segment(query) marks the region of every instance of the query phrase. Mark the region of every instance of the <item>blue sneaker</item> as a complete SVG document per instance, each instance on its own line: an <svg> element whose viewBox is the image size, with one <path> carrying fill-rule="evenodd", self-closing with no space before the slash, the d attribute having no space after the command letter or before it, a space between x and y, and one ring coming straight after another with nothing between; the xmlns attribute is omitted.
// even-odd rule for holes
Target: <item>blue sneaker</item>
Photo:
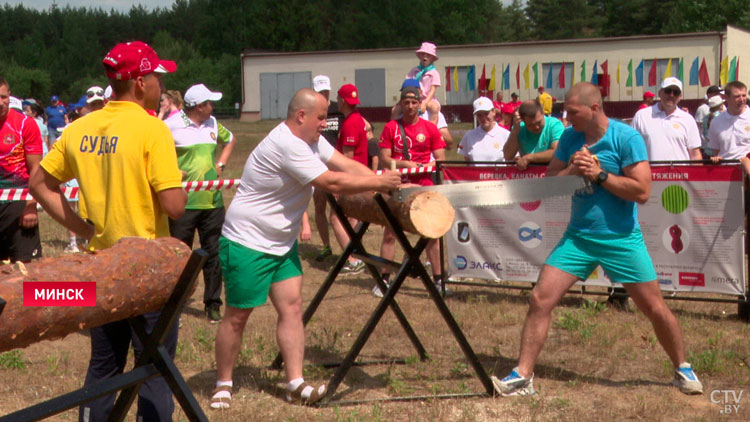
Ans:
<svg viewBox="0 0 750 422"><path fill-rule="evenodd" d="M703 386L694 372L690 364L684 361L675 371L675 377L673 381L673 385L677 386L682 393L691 395L696 394L703 394Z"/></svg>
<svg viewBox="0 0 750 422"><path fill-rule="evenodd" d="M495 391L499 394L505 397L519 395L534 395L535 391L533 385L533 375L528 378L522 377L518 372L518 367L515 367L510 374L501 380L493 375L491 378Z"/></svg>

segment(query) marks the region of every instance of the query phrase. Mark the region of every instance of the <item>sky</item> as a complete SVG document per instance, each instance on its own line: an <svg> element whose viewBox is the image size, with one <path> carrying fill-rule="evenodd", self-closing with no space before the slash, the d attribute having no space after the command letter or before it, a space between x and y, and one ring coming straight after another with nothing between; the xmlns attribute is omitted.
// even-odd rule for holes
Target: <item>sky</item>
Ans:
<svg viewBox="0 0 750 422"><path fill-rule="evenodd" d="M174 2L174 0L0 0L0 4L16 5L21 4L28 8L32 8L40 10L46 10L55 2L59 7L63 7L67 4L74 8L83 7L99 7L106 11L113 9L124 12L129 10L134 5L142 4L148 11L158 7L163 8L169 8Z"/></svg>

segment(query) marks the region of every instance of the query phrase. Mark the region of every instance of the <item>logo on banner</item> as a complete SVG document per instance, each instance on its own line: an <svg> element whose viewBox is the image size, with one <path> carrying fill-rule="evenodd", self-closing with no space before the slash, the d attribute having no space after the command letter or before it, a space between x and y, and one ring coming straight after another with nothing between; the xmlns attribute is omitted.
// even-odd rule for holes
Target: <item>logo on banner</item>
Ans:
<svg viewBox="0 0 750 422"><path fill-rule="evenodd" d="M521 207L523 209L530 212L535 210L538 209L541 204L542 200L536 200L538 201L527 202L523 202L519 204Z"/></svg>
<svg viewBox="0 0 750 422"><path fill-rule="evenodd" d="M463 270L467 268L468 263L465 257L459 255L454 258L453 262L454 264L458 270Z"/></svg>
<svg viewBox="0 0 750 422"><path fill-rule="evenodd" d="M705 287L705 275L702 273L697 273L679 272L679 279L678 283L682 286L686 286Z"/></svg>
<svg viewBox="0 0 750 422"><path fill-rule="evenodd" d="M521 225L518 231L518 238L522 245L528 248L535 248L539 246L542 242L543 238L542 234L542 230L539 225L534 222L526 222Z"/></svg>
<svg viewBox="0 0 750 422"><path fill-rule="evenodd" d="M457 227L457 240L462 243L467 243L470 239L470 235L469 226L468 222L458 222Z"/></svg>
<svg viewBox="0 0 750 422"><path fill-rule="evenodd" d="M663 190L661 197L661 202L664 209L673 214L680 214L689 206L689 196L686 190L682 186L676 185L670 185Z"/></svg>
<svg viewBox="0 0 750 422"><path fill-rule="evenodd" d="M673 224L665 229L662 234L662 239L665 249L670 252L675 254L679 254L687 250L690 243L690 232L678 224Z"/></svg>

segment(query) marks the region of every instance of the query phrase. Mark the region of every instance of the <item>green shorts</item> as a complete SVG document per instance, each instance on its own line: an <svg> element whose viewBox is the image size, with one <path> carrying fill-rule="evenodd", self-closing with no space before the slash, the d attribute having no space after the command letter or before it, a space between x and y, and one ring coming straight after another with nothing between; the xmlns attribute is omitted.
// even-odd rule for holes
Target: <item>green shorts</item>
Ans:
<svg viewBox="0 0 750 422"><path fill-rule="evenodd" d="M568 230L546 260L545 264L562 270L585 281L599 264L612 282L621 283L648 282L656 279L656 273L644 242L640 228L631 232L622 234L591 234Z"/></svg>
<svg viewBox="0 0 750 422"><path fill-rule="evenodd" d="M302 268L297 249L297 242L284 256L279 256L257 251L230 240L222 236L219 240L219 254L225 285L225 298L227 305L243 309L256 307L266 303L270 289L272 283L286 280L302 274Z"/></svg>

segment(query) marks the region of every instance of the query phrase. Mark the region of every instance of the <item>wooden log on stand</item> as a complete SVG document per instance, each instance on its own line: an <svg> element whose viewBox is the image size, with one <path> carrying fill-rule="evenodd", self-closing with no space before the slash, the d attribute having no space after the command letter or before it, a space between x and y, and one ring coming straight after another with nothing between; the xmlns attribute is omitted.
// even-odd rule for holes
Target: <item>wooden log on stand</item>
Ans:
<svg viewBox="0 0 750 422"><path fill-rule="evenodd" d="M429 238L439 238L449 231L454 221L455 211L450 202L441 194L435 191L418 191L409 195L403 202L397 200L390 195L382 194L390 209L405 231ZM386 225L386 218L377 204L372 193L363 193L352 195L341 195L337 201L347 216L360 220L382 225Z"/></svg>
<svg viewBox="0 0 750 422"><path fill-rule="evenodd" d="M124 319L160 309L165 305L174 288L191 253L190 249L176 238L163 238L152 240L137 238L124 238L110 248L91 253L83 253L52 258L46 258L27 264L0 265L0 297L8 303L0 315L0 352L27 346L38 341L62 338L70 333ZM38 281L96 282L96 306L90 307L73 306L63 307L47 307L23 306L23 284Z"/></svg>

